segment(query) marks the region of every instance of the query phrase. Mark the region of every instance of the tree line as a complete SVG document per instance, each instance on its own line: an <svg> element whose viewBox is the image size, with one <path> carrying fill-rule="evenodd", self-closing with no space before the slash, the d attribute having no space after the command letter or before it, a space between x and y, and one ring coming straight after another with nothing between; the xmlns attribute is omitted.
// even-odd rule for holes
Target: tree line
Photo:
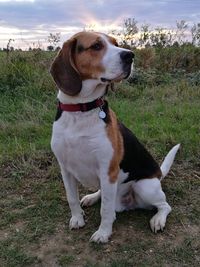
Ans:
<svg viewBox="0 0 200 267"><path fill-rule="evenodd" d="M122 26L118 29L113 29L107 32L117 38L121 46L131 48L142 48L153 47L162 48L176 46L176 47L184 45L191 45L196 47L200 47L200 23L195 23L191 26L189 23L184 20L176 21L176 26L173 30L172 28L156 27L152 28L150 24L143 24L139 25L135 18L126 18L123 22ZM61 49L59 45L61 38L61 33L50 33L47 39L47 51L53 51ZM14 40L9 38L6 48L0 49L8 53L14 50L14 47L11 45ZM29 51L36 50L43 50L39 44L37 48L29 46ZM93 25L89 25L83 28L86 30L93 31Z"/></svg>

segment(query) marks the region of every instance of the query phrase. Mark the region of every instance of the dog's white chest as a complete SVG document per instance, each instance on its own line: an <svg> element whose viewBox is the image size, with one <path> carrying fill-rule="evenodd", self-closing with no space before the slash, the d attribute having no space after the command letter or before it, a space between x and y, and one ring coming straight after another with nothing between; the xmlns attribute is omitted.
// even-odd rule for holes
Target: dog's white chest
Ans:
<svg viewBox="0 0 200 267"><path fill-rule="evenodd" d="M90 116L83 114L74 114L64 113L58 121L54 123L53 128L52 141L51 143L53 151L61 164L64 164L65 168L78 180L85 186L88 187L99 188L99 178L100 166L98 166L99 158L103 157L105 159L107 156L108 158L106 165L110 160L109 155L112 154L112 146L106 134L105 125L103 121L98 117L98 112L90 112Z"/></svg>

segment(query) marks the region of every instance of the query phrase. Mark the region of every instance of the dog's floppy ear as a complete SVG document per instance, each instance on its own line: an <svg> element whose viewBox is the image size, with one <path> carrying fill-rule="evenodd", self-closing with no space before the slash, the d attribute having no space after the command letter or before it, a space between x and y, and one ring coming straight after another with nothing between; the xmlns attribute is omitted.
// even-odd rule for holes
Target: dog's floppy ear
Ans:
<svg viewBox="0 0 200 267"><path fill-rule="evenodd" d="M77 95L81 90L82 85L82 81L80 76L74 64L74 58L76 42L76 39L71 39L64 43L62 48L59 52L52 64L51 69L50 67L50 72L55 82L59 89L63 91L64 93L69 95L72 96Z"/></svg>

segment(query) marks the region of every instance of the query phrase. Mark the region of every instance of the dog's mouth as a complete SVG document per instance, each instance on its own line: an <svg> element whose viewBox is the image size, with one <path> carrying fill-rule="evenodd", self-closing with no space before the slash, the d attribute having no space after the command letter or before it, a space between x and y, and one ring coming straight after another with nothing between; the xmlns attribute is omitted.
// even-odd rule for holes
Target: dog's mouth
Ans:
<svg viewBox="0 0 200 267"><path fill-rule="evenodd" d="M103 77L101 79L102 82L109 82L107 83L119 82L123 80L123 79L127 79L129 76L131 71L127 72L124 72L120 74L114 78L110 79Z"/></svg>

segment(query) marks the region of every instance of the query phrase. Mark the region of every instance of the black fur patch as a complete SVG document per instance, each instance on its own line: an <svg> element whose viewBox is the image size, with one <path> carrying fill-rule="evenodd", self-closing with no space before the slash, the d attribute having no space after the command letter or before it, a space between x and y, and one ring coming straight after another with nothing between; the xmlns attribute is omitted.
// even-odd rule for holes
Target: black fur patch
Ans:
<svg viewBox="0 0 200 267"><path fill-rule="evenodd" d="M60 107L58 103L57 110L55 118L55 122L56 121L61 117L63 110L62 111Z"/></svg>
<svg viewBox="0 0 200 267"><path fill-rule="evenodd" d="M138 180L146 178L151 178L161 174L160 168L158 164L153 158L149 152L146 149L138 140L134 134L120 122L119 123L119 129L123 137L124 147L124 156L122 161L120 164L120 168L125 172L129 172L129 176L128 177L124 182L125 183L132 180Z"/></svg>
<svg viewBox="0 0 200 267"><path fill-rule="evenodd" d="M105 99L104 101L104 105L102 106L102 110L105 112L106 116L104 119L102 119L107 125L110 121L110 117L108 103Z"/></svg>

